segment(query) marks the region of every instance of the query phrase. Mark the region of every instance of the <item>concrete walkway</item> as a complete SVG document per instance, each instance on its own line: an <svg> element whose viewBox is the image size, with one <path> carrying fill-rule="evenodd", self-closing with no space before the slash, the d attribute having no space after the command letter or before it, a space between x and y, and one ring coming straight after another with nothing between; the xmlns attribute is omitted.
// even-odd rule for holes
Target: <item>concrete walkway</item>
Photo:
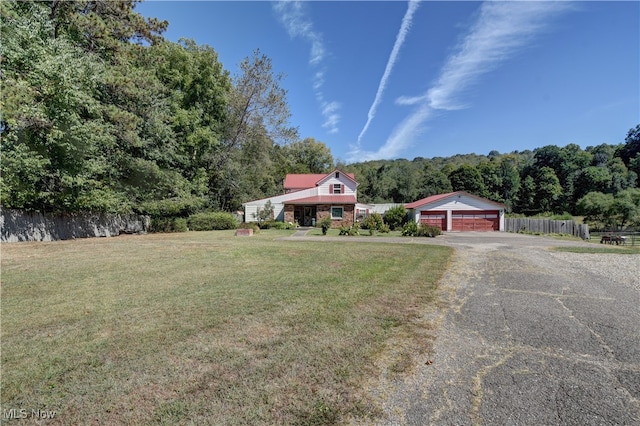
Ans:
<svg viewBox="0 0 640 426"><path fill-rule="evenodd" d="M299 227L301 228L297 228L295 233L290 237L286 237L289 238L297 238L306 236L307 233L314 228L310 227Z"/></svg>

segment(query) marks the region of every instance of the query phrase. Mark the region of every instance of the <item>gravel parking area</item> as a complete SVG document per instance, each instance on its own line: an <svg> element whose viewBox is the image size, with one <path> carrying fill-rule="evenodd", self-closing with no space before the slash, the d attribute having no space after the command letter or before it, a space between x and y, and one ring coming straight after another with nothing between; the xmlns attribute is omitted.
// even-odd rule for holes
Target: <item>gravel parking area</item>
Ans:
<svg viewBox="0 0 640 426"><path fill-rule="evenodd" d="M551 255L560 261L571 265L575 268L588 271L595 276L600 275L604 281L611 280L623 285L631 285L635 290L640 292L640 258L636 255L598 254L587 255L574 253L559 252L555 252Z"/></svg>

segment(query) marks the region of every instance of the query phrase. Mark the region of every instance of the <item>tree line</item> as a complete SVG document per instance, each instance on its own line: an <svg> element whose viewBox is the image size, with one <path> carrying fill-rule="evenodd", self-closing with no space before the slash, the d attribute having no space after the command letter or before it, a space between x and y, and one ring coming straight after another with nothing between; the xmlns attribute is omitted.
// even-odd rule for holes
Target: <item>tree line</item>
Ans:
<svg viewBox="0 0 640 426"><path fill-rule="evenodd" d="M0 201L2 207L47 212L75 212L82 211L150 214L154 216L185 216L201 210L237 211L244 202L281 193L286 173L323 173L337 167L357 175L360 202L410 202L436 193L464 190L505 204L516 213L566 212L587 215L603 222L611 219L611 212L627 209L626 223L632 223L639 213L638 178L640 174L640 125L629 131L624 142L614 145L604 144L583 149L574 144L561 147L549 145L532 151L458 155L445 158L384 160L350 164L336 163L327 145L313 138L300 139L297 128L291 125L286 91L280 86L285 76L274 71L271 60L257 49L240 62L236 76L226 70L212 47L186 39L173 43L162 36L169 23L137 14L134 0L55 0L38 2L0 1L2 41L0 48L2 89L0 127L2 160L0 164Z"/></svg>
<svg viewBox="0 0 640 426"><path fill-rule="evenodd" d="M333 159L325 145L310 138L299 140L297 129L289 124L290 115L285 93L280 84L284 76L273 71L271 60L256 49L240 63L238 75L231 75L219 61L215 49L184 39L174 43L161 36L169 23L143 17L135 11L135 0L62 1L57 0L36 2L4 1L0 3L2 42L0 47L2 92L0 201L3 207L48 212L136 212L157 215L184 215L203 209L231 211L240 208L242 202L279 192L286 172L316 172L332 166Z"/></svg>
<svg viewBox="0 0 640 426"><path fill-rule="evenodd" d="M355 173L359 182L358 197L361 202L377 203L384 202L405 203L441 193L461 190L505 204L509 212L531 215L568 213L574 215L584 215L595 225L601 227L620 227L631 224L640 225L640 190L637 185L640 172L640 125L629 130L623 143L592 146L582 149L578 144L569 144L563 147L548 145L532 150L502 154L493 150L487 155L466 154L443 158L423 158L371 161L343 166L346 170Z"/></svg>

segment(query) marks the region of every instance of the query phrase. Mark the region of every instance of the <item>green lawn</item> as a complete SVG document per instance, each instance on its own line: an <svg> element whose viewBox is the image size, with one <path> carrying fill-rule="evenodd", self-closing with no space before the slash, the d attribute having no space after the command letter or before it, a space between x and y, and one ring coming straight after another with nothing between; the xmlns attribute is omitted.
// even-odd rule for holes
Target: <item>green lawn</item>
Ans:
<svg viewBox="0 0 640 426"><path fill-rule="evenodd" d="M553 249L557 251L577 253L596 254L640 254L640 246L625 246L609 245L608 244L604 245L587 247L557 247Z"/></svg>
<svg viewBox="0 0 640 426"><path fill-rule="evenodd" d="M290 235L292 231L267 231L252 237L234 237L232 231L196 232L39 243L2 244L2 366L2 409L54 410L60 424L138 424L142 423L187 424L332 424L348 416L377 416L378 410L359 395L364 379L374 373L372 360L385 352L385 343L400 336L408 342L395 371L403 371L412 354L429 349L429 333L420 314L434 307L436 285L448 263L452 249L438 246L342 242L338 243L279 241L275 237Z"/></svg>

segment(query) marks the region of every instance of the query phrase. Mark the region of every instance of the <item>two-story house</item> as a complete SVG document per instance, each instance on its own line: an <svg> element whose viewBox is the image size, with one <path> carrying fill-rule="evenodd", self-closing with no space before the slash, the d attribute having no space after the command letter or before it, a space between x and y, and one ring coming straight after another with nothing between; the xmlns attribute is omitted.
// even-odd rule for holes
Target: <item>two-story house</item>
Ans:
<svg viewBox="0 0 640 426"><path fill-rule="evenodd" d="M357 200L357 188L358 184L353 174L343 172L337 169L327 174L290 174L286 176L284 183L285 194L248 202L243 204L245 211L245 221L254 222L258 220L259 213L270 202L273 212L273 219L285 222L297 223L302 226L313 226L325 217L332 217L332 227L351 226L354 222Z"/></svg>

